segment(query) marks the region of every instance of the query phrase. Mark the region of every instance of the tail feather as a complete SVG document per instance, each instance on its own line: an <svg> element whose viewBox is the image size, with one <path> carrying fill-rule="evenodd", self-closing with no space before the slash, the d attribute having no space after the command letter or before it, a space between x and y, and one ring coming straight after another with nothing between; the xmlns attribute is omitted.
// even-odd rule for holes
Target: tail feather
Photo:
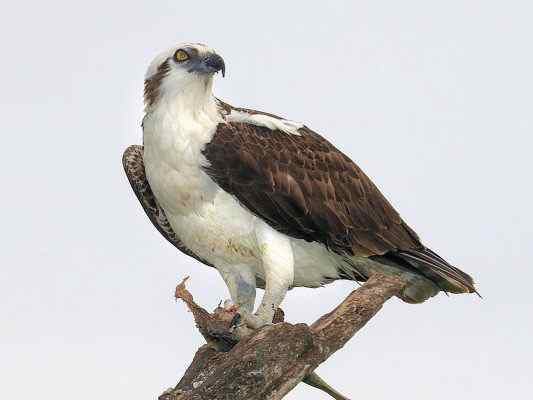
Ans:
<svg viewBox="0 0 533 400"><path fill-rule="evenodd" d="M437 254L428 248L424 248L419 250L401 250L394 254L400 258L429 279L433 281L444 291L455 293L475 293L479 295L474 286L474 282L471 276L450 264Z"/></svg>

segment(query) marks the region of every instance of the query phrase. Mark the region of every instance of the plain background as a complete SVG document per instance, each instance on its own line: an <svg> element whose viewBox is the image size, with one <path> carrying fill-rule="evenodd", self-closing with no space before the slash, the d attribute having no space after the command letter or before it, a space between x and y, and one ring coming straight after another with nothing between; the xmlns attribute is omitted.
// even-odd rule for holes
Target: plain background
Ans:
<svg viewBox="0 0 533 400"><path fill-rule="evenodd" d="M1 190L0 295L0 397L4 399L153 399L180 377L202 340L183 305L172 300L173 288L184 276L191 275L190 287L199 302L210 309L229 295L218 273L177 252L150 224L133 195L122 170L121 155L127 145L141 142L143 74L155 54L182 41L201 41L215 48L226 59L227 77L216 82L215 93L234 105L263 109L310 125L352 157L372 178L425 243L475 277L484 300L473 296L440 296L420 306L411 306L394 299L344 348L319 368L320 374L341 391L357 399L528 398L532 391L532 233L533 60L531 43L533 7L531 1L355 1L307 2L58 1L20 1L4 5L0 19ZM356 286L345 281L320 289L295 289L283 304L289 321L310 322L333 307ZM326 395L300 384L287 399L324 399Z"/></svg>

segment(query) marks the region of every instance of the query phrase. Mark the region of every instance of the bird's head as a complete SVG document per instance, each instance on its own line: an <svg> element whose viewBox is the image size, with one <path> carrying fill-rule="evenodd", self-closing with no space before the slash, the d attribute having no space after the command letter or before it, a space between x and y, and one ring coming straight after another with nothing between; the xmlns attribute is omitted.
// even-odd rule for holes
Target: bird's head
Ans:
<svg viewBox="0 0 533 400"><path fill-rule="evenodd" d="M193 97L211 94L212 83L214 74L220 71L224 77L225 71L224 60L212 49L205 45L197 43L184 43L170 49L158 55L151 63L146 73L144 89L144 97L147 107L152 107L162 96L175 96L181 94Z"/></svg>

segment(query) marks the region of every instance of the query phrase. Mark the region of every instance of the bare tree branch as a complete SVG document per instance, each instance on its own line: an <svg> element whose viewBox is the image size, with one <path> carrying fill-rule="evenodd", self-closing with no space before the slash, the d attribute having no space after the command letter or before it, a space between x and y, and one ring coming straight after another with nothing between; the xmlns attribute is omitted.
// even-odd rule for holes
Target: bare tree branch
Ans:
<svg viewBox="0 0 533 400"><path fill-rule="evenodd" d="M265 327L242 339L237 333L229 329L230 315L223 309L219 307L212 314L197 305L185 287L186 278L176 289L176 296L185 302L193 314L199 330L208 343L198 350L191 364L175 388L167 390L158 399L163 400L200 400L204 399L261 400L280 400L299 383L303 381L324 391L336 399L347 399L332 388L312 371L340 348L377 313L388 299L400 292L404 284L399 278L375 275L361 287L351 293L342 303L329 313L323 316L310 326L283 322L283 315L281 311L276 314L275 324Z"/></svg>

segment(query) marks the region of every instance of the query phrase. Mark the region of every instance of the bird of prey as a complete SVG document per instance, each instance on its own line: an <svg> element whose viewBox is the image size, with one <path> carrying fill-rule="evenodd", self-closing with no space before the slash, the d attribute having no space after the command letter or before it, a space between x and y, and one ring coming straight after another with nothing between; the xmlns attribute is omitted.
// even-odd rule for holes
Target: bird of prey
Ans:
<svg viewBox="0 0 533 400"><path fill-rule="evenodd" d="M296 287L318 287L335 280L346 279L363 282L376 273L398 275L407 283L398 297L409 303L420 303L442 291L448 293L476 293L472 278L425 246L373 183L354 162L323 137L305 125L270 113L232 106L214 96L212 90L214 76L218 71L225 75L225 64L221 56L204 44L183 43L157 56L147 70L144 87L145 113L143 120L143 146L132 146L125 151L123 162L131 184L152 222L163 235L179 249L203 263L217 269L228 287L231 298L246 326L256 328L271 323L274 313L289 289ZM256 287L265 288L262 300L254 314Z"/></svg>

